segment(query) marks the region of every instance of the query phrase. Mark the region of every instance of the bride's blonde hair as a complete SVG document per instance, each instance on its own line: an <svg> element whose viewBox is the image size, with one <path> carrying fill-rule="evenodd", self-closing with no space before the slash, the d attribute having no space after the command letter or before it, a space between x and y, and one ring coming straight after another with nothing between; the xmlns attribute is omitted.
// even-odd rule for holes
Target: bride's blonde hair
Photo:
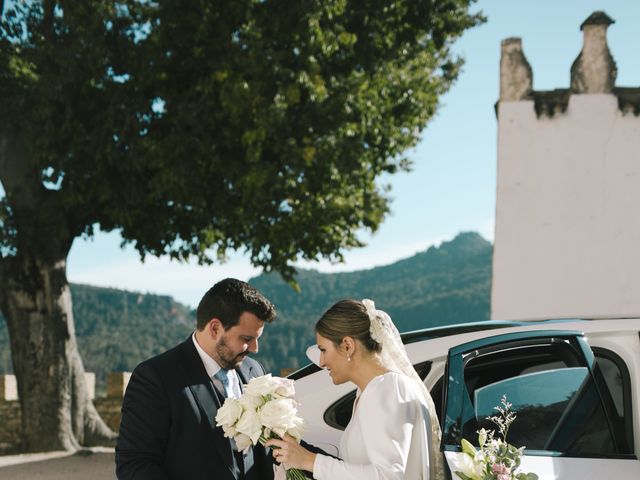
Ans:
<svg viewBox="0 0 640 480"><path fill-rule="evenodd" d="M315 325L315 331L323 337L331 341L338 347L344 338L348 336L360 341L368 351L378 353L381 351L381 345L371 338L370 329L370 318L364 305L361 301L346 299L337 302L324 313Z"/></svg>

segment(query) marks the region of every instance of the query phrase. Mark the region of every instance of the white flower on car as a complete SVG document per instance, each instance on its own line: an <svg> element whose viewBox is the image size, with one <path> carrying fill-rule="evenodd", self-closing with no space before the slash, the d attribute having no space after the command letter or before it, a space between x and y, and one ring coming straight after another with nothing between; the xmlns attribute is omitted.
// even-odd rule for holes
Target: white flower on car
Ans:
<svg viewBox="0 0 640 480"><path fill-rule="evenodd" d="M460 472L468 479L475 480L479 480L483 479L483 470L484 464L478 457L478 452L479 453L471 443L464 439L461 441L462 453L454 456L450 460L452 465L452 469L460 478Z"/></svg>
<svg viewBox="0 0 640 480"><path fill-rule="evenodd" d="M501 399L502 406L494 407L501 415L487 417L499 427L499 431L502 438L498 438L493 430L487 430L483 428L478 431L478 443L480 447L478 451L466 438L461 440L461 453L449 458L454 475L463 480L538 480L538 476L534 472L527 473L517 472L524 451L524 447L517 448L506 442L507 433L511 424L516 419L516 415L511 410L512 404L507 401L506 394Z"/></svg>

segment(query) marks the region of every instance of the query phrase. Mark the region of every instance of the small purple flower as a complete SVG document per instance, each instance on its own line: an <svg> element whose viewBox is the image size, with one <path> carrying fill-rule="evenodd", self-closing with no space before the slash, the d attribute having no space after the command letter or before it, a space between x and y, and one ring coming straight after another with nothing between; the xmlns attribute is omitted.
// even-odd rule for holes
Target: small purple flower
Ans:
<svg viewBox="0 0 640 480"><path fill-rule="evenodd" d="M508 480L511 472L509 468L505 465L500 463L494 463L492 466L492 473L497 474L498 476L498 480ZM500 477L504 475L504 478L500 478Z"/></svg>

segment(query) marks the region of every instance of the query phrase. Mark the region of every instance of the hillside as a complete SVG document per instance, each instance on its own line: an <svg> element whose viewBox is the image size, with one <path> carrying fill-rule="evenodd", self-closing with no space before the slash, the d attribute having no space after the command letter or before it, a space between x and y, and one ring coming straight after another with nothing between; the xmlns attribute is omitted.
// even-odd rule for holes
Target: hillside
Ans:
<svg viewBox="0 0 640 480"><path fill-rule="evenodd" d="M131 292L114 289L72 284L73 309L79 348L86 371L96 372L97 390L102 391L105 387L106 373L113 371L131 371L140 361L163 351L186 338L195 326L195 318L188 308L174 301L171 297ZM0 371L12 372L7 328L4 320L0 315Z"/></svg>
<svg viewBox="0 0 640 480"><path fill-rule="evenodd" d="M307 346L315 342L313 326L321 314L337 300L345 298L371 298L376 302L376 306L390 314L401 332L435 326L485 320L489 318L492 245L476 233L462 233L451 241L389 265L361 271L325 274L310 270L300 270L297 277L302 291L298 294L275 274L266 274L253 278L250 282L266 294L278 308L278 319L266 329L261 346L260 359L271 368L286 366L297 368L307 362L304 352Z"/></svg>
<svg viewBox="0 0 640 480"><path fill-rule="evenodd" d="M302 269L297 276L302 291L298 294L276 274L265 274L249 280L273 301L278 310L278 319L265 329L257 357L270 370L276 373L283 367L297 368L307 362L304 353L307 346L314 342L313 326L323 311L336 301L343 298L370 298L391 315L401 331L448 324L484 320L489 316L492 245L476 233L462 233L452 240L390 265L361 271L327 274ZM99 389L104 388L104 377L108 371L130 371L142 360L165 350L186 338L195 326L195 315L186 307L174 301L171 297L80 285L72 285L77 338L86 370L96 372ZM0 371L11 372L10 350L5 322L0 320Z"/></svg>

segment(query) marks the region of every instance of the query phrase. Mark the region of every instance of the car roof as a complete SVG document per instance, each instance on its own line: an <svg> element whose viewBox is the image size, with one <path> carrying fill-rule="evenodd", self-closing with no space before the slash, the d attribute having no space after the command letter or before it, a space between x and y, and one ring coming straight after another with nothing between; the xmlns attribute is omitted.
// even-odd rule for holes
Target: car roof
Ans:
<svg viewBox="0 0 640 480"><path fill-rule="evenodd" d="M571 318L566 318L562 319L543 319L512 321L498 320L494 320L442 326L421 329L403 333L401 335L403 343L407 344L425 340L450 336L466 333L504 328L551 324L569 323L589 321L585 319Z"/></svg>
<svg viewBox="0 0 640 480"><path fill-rule="evenodd" d="M589 330L589 326L597 324L601 326L609 321L622 320L637 320L640 328L640 319L636 317L624 316L616 316L581 318L556 318L521 320L491 320L433 327L406 332L401 334L404 345L417 342L475 332L518 327L530 327L534 326L538 329L545 326L556 329L564 324L572 324L572 328L579 326L581 330ZM296 380L320 370L319 366L311 363L290 374L288 378Z"/></svg>

